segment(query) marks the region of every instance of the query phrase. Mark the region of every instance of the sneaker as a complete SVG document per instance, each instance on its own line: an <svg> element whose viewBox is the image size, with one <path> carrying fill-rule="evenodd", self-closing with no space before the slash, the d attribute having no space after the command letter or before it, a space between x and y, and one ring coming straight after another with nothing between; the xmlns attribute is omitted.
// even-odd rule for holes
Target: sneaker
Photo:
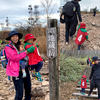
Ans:
<svg viewBox="0 0 100 100"><path fill-rule="evenodd" d="M41 78L37 78L35 79L42 82L43 80Z"/></svg>
<svg viewBox="0 0 100 100"><path fill-rule="evenodd" d="M80 93L83 94L83 92Z"/></svg>
<svg viewBox="0 0 100 100"><path fill-rule="evenodd" d="M39 72L35 72L35 74L37 77L41 77L40 73Z"/></svg>
<svg viewBox="0 0 100 100"><path fill-rule="evenodd" d="M79 50L78 48L77 50Z"/></svg>
<svg viewBox="0 0 100 100"><path fill-rule="evenodd" d="M89 97L91 94L88 94Z"/></svg>
<svg viewBox="0 0 100 100"><path fill-rule="evenodd" d="M82 94L85 95L85 93Z"/></svg>
<svg viewBox="0 0 100 100"><path fill-rule="evenodd" d="M73 39L73 36L70 36L71 39Z"/></svg>
<svg viewBox="0 0 100 100"><path fill-rule="evenodd" d="M32 77L37 77L38 78L34 73L32 73Z"/></svg>
<svg viewBox="0 0 100 100"><path fill-rule="evenodd" d="M66 42L66 46L67 45L70 43Z"/></svg>
<svg viewBox="0 0 100 100"><path fill-rule="evenodd" d="M26 73L23 73L23 76L21 77L25 78L26 77Z"/></svg>

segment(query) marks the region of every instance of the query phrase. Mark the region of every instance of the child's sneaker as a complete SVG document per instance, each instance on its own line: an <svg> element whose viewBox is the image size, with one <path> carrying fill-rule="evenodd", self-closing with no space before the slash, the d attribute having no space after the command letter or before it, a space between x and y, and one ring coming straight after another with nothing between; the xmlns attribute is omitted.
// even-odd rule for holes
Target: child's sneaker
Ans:
<svg viewBox="0 0 100 100"><path fill-rule="evenodd" d="M26 77L26 73L23 73L23 76L21 77L25 78Z"/></svg>
<svg viewBox="0 0 100 100"><path fill-rule="evenodd" d="M35 79L42 82L43 80L41 78L37 78Z"/></svg>
<svg viewBox="0 0 100 100"><path fill-rule="evenodd" d="M82 94L85 95L85 93Z"/></svg>
<svg viewBox="0 0 100 100"><path fill-rule="evenodd" d="M73 39L73 36L70 36L71 39Z"/></svg>
<svg viewBox="0 0 100 100"><path fill-rule="evenodd" d="M83 92L80 93L83 94Z"/></svg>
<svg viewBox="0 0 100 100"><path fill-rule="evenodd" d="M41 77L40 73L39 72L35 72L35 74L37 77Z"/></svg>
<svg viewBox="0 0 100 100"><path fill-rule="evenodd" d="M34 73L32 73L32 77L37 77L38 78Z"/></svg>

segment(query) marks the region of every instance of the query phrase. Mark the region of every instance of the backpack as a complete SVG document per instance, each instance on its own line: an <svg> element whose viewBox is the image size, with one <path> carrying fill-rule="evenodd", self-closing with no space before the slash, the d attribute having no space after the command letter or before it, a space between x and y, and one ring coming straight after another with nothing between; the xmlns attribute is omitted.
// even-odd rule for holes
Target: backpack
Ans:
<svg viewBox="0 0 100 100"><path fill-rule="evenodd" d="M75 15L76 11L76 7L74 3L70 1L68 2L63 6L62 13L63 14L67 17L73 17Z"/></svg>
<svg viewBox="0 0 100 100"><path fill-rule="evenodd" d="M1 54L1 63L3 67L3 68L7 68L6 67L8 63L8 58L7 60L5 49L2 50L0 56ZM5 47L7 46L12 48L13 49L8 43ZM8 76L9 84L10 82L10 76Z"/></svg>
<svg viewBox="0 0 100 100"><path fill-rule="evenodd" d="M7 60L5 49L4 48L1 52L1 63L4 69L5 68L6 68L8 62L8 58ZM8 43L5 47L7 46L12 48Z"/></svg>

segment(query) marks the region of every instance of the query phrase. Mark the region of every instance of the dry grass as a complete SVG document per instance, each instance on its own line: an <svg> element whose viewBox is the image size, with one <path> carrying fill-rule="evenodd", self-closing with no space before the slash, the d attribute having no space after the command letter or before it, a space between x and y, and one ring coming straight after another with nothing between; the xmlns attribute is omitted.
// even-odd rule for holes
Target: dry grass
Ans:
<svg viewBox="0 0 100 100"><path fill-rule="evenodd" d="M47 36L42 36L38 37L35 37L38 39L36 41L37 43L40 42L39 51L41 54L44 53L48 52L47 51L47 50L46 37Z"/></svg>

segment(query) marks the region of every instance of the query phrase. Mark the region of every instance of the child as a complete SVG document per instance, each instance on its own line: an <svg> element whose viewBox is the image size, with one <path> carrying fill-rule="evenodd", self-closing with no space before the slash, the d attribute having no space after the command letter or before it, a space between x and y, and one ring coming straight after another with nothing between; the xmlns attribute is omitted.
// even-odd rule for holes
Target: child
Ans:
<svg viewBox="0 0 100 100"><path fill-rule="evenodd" d="M27 77L26 76L25 67L29 66L28 65L28 60L29 60L27 55L24 59L20 60L21 70L22 68L23 78ZM24 48L25 47L21 44L17 44L19 45L16 45L17 50L18 49L19 53L20 55L20 53L25 51Z"/></svg>
<svg viewBox="0 0 100 100"><path fill-rule="evenodd" d="M92 62L92 61L88 56L87 62L87 66L89 66L90 63L90 67L92 67L94 62Z"/></svg>
<svg viewBox="0 0 100 100"><path fill-rule="evenodd" d="M82 78L79 83L81 86L81 94L85 95L85 88L87 88L87 81L89 84L89 80L86 79L86 75L83 75Z"/></svg>
<svg viewBox="0 0 100 100"><path fill-rule="evenodd" d="M78 31L75 41L78 46L78 49L76 50L80 50L81 45L84 41L89 39L87 31L85 28L86 28L86 24L85 23L81 23L81 24L80 26L79 24Z"/></svg>
<svg viewBox="0 0 100 100"><path fill-rule="evenodd" d="M92 92L94 87L98 88L98 100L100 100L100 64L99 60L97 56L94 56L92 59L93 63L94 61L94 66L93 64L91 72L89 79L90 79L90 91L88 95L89 96L90 96Z"/></svg>
<svg viewBox="0 0 100 100"><path fill-rule="evenodd" d="M41 76L39 72L43 65L43 61L40 55L38 50L39 44L36 43L35 45L34 41L37 39L32 35L34 34L27 34L25 37L24 43L25 43L24 47L29 53L28 52L29 61L29 65L31 65L31 70L33 78L34 76L34 67L36 72L35 71L35 75L39 78L36 79L39 81L43 81L41 78Z"/></svg>

